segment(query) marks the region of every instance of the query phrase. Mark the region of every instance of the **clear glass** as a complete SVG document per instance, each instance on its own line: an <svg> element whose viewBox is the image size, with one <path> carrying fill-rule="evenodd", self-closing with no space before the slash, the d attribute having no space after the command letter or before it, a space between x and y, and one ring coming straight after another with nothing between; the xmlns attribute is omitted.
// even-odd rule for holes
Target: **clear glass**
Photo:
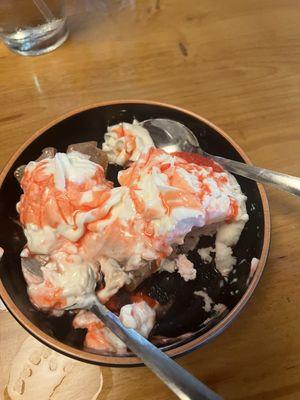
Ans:
<svg viewBox="0 0 300 400"><path fill-rule="evenodd" d="M68 38L68 30L65 11L65 5L63 0L0 0L0 36L6 45L13 51L22 55L40 55L52 51L62 44Z"/></svg>

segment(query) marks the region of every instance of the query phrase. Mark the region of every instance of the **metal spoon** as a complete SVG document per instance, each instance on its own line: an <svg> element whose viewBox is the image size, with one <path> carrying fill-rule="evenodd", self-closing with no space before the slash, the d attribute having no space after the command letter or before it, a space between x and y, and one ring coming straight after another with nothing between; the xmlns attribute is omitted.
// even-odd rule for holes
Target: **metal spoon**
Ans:
<svg viewBox="0 0 300 400"><path fill-rule="evenodd" d="M222 400L222 398L188 372L150 342L133 329L127 328L122 324L117 316L110 311L94 297L90 310L102 320L108 328L126 344L144 363L151 370L176 394L179 399L186 400Z"/></svg>
<svg viewBox="0 0 300 400"><path fill-rule="evenodd" d="M117 336L125 343L127 347L141 359L147 367L153 371L169 388L172 391L176 394L179 399L184 400L223 400L220 396L214 392L188 372L155 346L133 329L127 328L122 324L117 316L110 311L99 301L95 295L91 295L87 300L87 304L86 309L91 311L102 320L105 325ZM25 268L29 272L39 277L41 276L41 269L42 263L38 268L38 261L22 258L22 268ZM74 304L68 310L83 308L78 304Z"/></svg>
<svg viewBox="0 0 300 400"><path fill-rule="evenodd" d="M209 154L202 150L195 135L184 125L176 121L167 119L161 119L151 119L143 121L142 124L150 133L156 147L161 148L169 153L181 151L196 153L212 159L217 162L226 169L231 172L253 180L258 182L270 184L278 188L286 191L298 196L300 196L300 178L258 167L227 159L222 157Z"/></svg>

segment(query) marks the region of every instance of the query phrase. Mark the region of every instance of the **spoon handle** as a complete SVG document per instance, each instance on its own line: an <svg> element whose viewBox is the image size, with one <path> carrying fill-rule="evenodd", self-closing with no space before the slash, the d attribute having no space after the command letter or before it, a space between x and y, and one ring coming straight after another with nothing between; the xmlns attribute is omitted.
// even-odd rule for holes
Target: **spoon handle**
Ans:
<svg viewBox="0 0 300 400"><path fill-rule="evenodd" d="M278 188L286 191L298 196L300 196L300 178L285 174L262 168L227 159L225 158L204 153L207 156L211 158L227 169L229 171L250 179L254 180L258 182L270 184Z"/></svg>
<svg viewBox="0 0 300 400"><path fill-rule="evenodd" d="M97 315L113 333L117 336L159 377L177 396L180 400L222 400L222 398L197 379L142 336L134 330L123 326L118 317L111 312L99 302L96 299L90 310Z"/></svg>

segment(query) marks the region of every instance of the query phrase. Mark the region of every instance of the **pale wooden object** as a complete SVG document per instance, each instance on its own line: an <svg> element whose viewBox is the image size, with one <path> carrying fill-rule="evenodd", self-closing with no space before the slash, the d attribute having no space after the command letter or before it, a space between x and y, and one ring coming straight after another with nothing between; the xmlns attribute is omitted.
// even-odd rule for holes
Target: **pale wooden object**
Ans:
<svg viewBox="0 0 300 400"><path fill-rule="evenodd" d="M101 11L71 16L71 37L65 44L53 53L35 58L25 58L10 53L4 46L0 47L1 96L0 120L1 166L25 139L53 118L78 106L96 101L126 98L148 99L173 103L196 112L217 124L234 138L257 165L300 176L300 112L300 55L299 4L297 0L229 0L225 1L195 0L139 0L135 8L129 7L106 16ZM265 273L247 308L231 327L211 343L180 360L181 364L226 398L236 400L276 399L295 400L300 398L300 336L299 287L300 283L299 248L300 216L299 198L268 188L272 219L272 238L270 254ZM164 400L173 398L167 389L145 368L106 370L110 373L107 385L104 377L105 400L134 399ZM3 323L4 313L0 313L0 331L10 335L20 331L14 322L7 328Z"/></svg>
<svg viewBox="0 0 300 400"><path fill-rule="evenodd" d="M73 399L96 400L106 393L102 389L102 370L97 366L76 361L61 355L40 343L34 338L26 333L24 329L13 320L7 312L1 310L0 349L0 399L8 400L19 399L33 399L46 400ZM110 379L109 374L105 373L106 381ZM23 374L26 369L27 373Z"/></svg>

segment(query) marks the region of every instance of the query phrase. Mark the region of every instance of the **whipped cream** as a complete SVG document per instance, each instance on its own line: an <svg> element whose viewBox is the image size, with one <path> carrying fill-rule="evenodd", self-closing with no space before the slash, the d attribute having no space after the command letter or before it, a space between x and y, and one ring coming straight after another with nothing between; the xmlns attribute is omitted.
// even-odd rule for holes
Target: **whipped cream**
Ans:
<svg viewBox="0 0 300 400"><path fill-rule="evenodd" d="M246 203L247 197L242 194L240 186L233 175L227 173L229 181L231 185L232 192L237 200L239 205L238 212L234 220L227 224L222 224L217 231L215 249L215 261L216 267L225 278L232 271L233 267L236 263L236 259L233 255L232 247L237 243L243 230L245 225L249 218L246 208Z"/></svg>
<svg viewBox="0 0 300 400"><path fill-rule="evenodd" d="M53 158L46 158L41 161L32 161L26 166L25 171L33 172L38 165L42 171L40 175L43 175L43 178L53 175L56 189L61 191L65 190L67 181L69 181L77 184L81 184L93 178L100 166L97 164L89 160L90 156L75 151L67 153L56 153Z"/></svg>
<svg viewBox="0 0 300 400"><path fill-rule="evenodd" d="M106 303L115 293L117 293L120 288L124 286L124 284L128 284L131 282L130 275L125 272L120 266L117 261L113 259L108 259L103 256L100 260L101 267L101 271L104 275L105 279L105 287L98 291L97 295L99 299L102 303Z"/></svg>
<svg viewBox="0 0 300 400"><path fill-rule="evenodd" d="M26 237L27 241L27 246L30 252L38 254L49 254L55 249L60 247L63 242L63 238L59 237L58 230L48 225L43 227L39 227L35 224L29 223L24 226L24 233Z"/></svg>
<svg viewBox="0 0 300 400"><path fill-rule="evenodd" d="M126 353L127 349L126 345L108 328L90 311L80 311L75 317L73 321L73 326L75 329L79 328L83 329L87 329L87 332L84 343L87 348L107 353L123 354Z"/></svg>
<svg viewBox="0 0 300 400"><path fill-rule="evenodd" d="M38 162L31 162L26 166L21 185L24 192L17 207L28 243L28 247L31 252L41 254L47 254L60 247L67 241L76 242L84 235L86 223L94 221L98 216L96 210L107 197L112 184L105 179L103 168L99 165L89 160L89 156L76 152L71 152L67 154L57 153L54 158L48 158Z"/></svg>
<svg viewBox="0 0 300 400"><path fill-rule="evenodd" d="M131 328L135 330L143 336L147 338L149 335L153 327L155 322L155 318L156 314L153 308L150 307L145 301L141 301L141 302L129 304L126 305L121 308L119 317L124 326Z"/></svg>
<svg viewBox="0 0 300 400"><path fill-rule="evenodd" d="M25 278L28 284L28 294L33 304L44 311L51 311L52 309L61 310L68 308L85 308L90 304L95 292L96 282L98 278L98 272L99 266L91 264L83 260L81 256L77 255L67 255L62 252L58 252L51 257L50 261L41 267L42 277L38 279L27 271L23 269Z"/></svg>
<svg viewBox="0 0 300 400"><path fill-rule="evenodd" d="M190 260L189 261L185 255L182 254L177 257L176 262L179 274L180 274L185 281L194 280L196 277L196 268L195 270L194 265Z"/></svg>
<svg viewBox="0 0 300 400"><path fill-rule="evenodd" d="M137 160L142 152L149 147L154 146L154 144L148 131L139 124L135 119L132 124L124 122L113 126L110 126L104 136L105 142L103 143L102 150L106 152L109 162L123 166L127 165L129 162L133 162Z"/></svg>
<svg viewBox="0 0 300 400"><path fill-rule="evenodd" d="M102 352L108 353L123 354L127 352L127 348L124 342L123 342L103 324L99 318L91 312L81 310L75 317L73 321L73 327L76 328L87 329L87 333L84 344L88 348ZM126 305L121 308L119 319L125 327L134 329L147 339L155 323L155 311L144 301Z"/></svg>
<svg viewBox="0 0 300 400"><path fill-rule="evenodd" d="M212 261L212 257L213 256L209 255L215 251L213 247L209 246L211 247L203 248L201 248L197 250L197 252L201 258L204 263L210 263Z"/></svg>
<svg viewBox="0 0 300 400"><path fill-rule="evenodd" d="M111 163L129 167L118 174L119 188L106 180L103 168L90 160L89 156L73 151L66 154L57 152L54 157L27 164L21 183L24 192L17 207L27 240L27 246L23 253L23 257L42 256L46 260L41 269L41 276L35 276L24 268L24 275L28 285L28 292L32 303L40 309L58 314L65 309L88 307L97 287L97 296L102 303L106 303L123 287L135 287L153 271L157 269L172 272L177 271L185 281L195 280L197 272L193 265L184 254L174 255L174 249L183 244L187 234L194 233L188 240L195 244L199 235L216 235L215 249L210 248L198 254L207 261L211 261L210 253L215 252L215 265L222 275L227 277L236 261L231 248L236 244L247 221L246 200L235 178L215 163L201 157L185 153L171 155L155 147L147 130L134 120L133 124L123 123L108 128L103 147ZM122 354L127 347L113 335L92 313L80 312L74 320L74 326L87 328L86 347ZM121 307L120 318L124 325L131 327L147 337L154 325L155 312L145 301ZM205 309L213 308L204 294L199 292L205 300Z"/></svg>
<svg viewBox="0 0 300 400"><path fill-rule="evenodd" d="M196 277L197 272L195 268L194 269L194 265L184 254L180 254L180 255L173 259L169 259L167 258L162 261L160 265L160 271L166 271L172 273L176 270L186 282L190 280L194 280Z"/></svg>
<svg viewBox="0 0 300 400"><path fill-rule="evenodd" d="M138 161L124 171L119 172L119 183L130 188L134 187L139 209L145 220L149 221L148 228L153 230L155 238L164 237L164 244L182 244L187 233L191 231L193 227L202 227L230 221L236 219L246 221L247 215L244 211L245 199L234 177L224 171L215 171L209 166L192 164L187 162L179 157L172 156L158 149L150 148L146 153L142 153ZM232 215L233 204L238 216ZM171 251L165 249L166 254Z"/></svg>
<svg viewBox="0 0 300 400"><path fill-rule="evenodd" d="M146 266L151 262L165 259L172 253L174 245L183 243L185 236L195 227L201 228L219 224L216 243L216 266L226 277L235 262L231 247L236 243L248 217L245 207L245 199L234 177L222 170L214 170L211 166L192 164L179 157L170 155L161 150L150 147L140 155L139 159L127 169L119 173L118 177L121 187L113 188L110 182L106 181L102 167L89 160L87 156L74 152L67 154L57 153L54 158L31 163L26 167L24 177L21 183L24 193L18 206L30 252L55 256L56 252L69 254L81 262L74 261L74 268L83 273L83 282L87 282L88 276L84 276L82 265L100 265L105 285L97 294L101 302L107 302L122 286L130 284L132 279L131 272ZM196 270L183 254L177 258L175 268L186 281L196 278ZM53 270L49 266L45 271L45 282L62 290L67 283L57 279L66 275L65 270L53 281L53 274L46 273ZM78 296L83 292L79 290L66 301L67 308L74 299L79 303ZM95 276L92 286L86 285L87 298L91 287L95 287ZM231 215L234 203L235 215ZM30 296L34 297L35 287ZM63 289L60 295L65 298Z"/></svg>

